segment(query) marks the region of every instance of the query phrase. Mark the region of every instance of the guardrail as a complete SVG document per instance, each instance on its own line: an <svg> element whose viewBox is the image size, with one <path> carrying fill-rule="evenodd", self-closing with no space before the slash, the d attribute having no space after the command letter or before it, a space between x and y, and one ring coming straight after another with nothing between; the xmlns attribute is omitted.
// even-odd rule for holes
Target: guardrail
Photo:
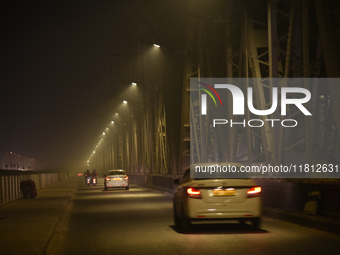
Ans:
<svg viewBox="0 0 340 255"><path fill-rule="evenodd" d="M28 171L26 172L10 170L2 170L0 173L0 206L4 205L19 199L23 198L22 190L21 192L20 187L21 182L29 179L35 182L36 188L38 190L40 190L62 179L66 179L71 177L75 177L77 175L74 173L50 173L42 172L40 173L36 171Z"/></svg>

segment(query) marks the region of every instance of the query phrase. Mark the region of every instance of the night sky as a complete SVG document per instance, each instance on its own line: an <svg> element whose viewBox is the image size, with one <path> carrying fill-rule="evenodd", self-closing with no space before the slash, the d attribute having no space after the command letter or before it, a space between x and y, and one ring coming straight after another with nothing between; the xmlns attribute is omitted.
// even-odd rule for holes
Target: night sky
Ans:
<svg viewBox="0 0 340 255"><path fill-rule="evenodd" d="M128 22L138 10L136 1L32 1L19 1L11 0L1 2L1 107L0 130L0 151L11 151L28 157L35 158L42 168L52 168L70 166L76 161L83 161L88 158L97 141L99 130L95 122L100 111L100 95L107 91L110 81L110 53L120 52L125 33L134 33L129 30ZM176 38L168 17L174 17L174 2L168 1L142 1L149 8L160 27L160 32L156 37L162 42L168 41L169 45L177 47L176 43L168 38Z"/></svg>

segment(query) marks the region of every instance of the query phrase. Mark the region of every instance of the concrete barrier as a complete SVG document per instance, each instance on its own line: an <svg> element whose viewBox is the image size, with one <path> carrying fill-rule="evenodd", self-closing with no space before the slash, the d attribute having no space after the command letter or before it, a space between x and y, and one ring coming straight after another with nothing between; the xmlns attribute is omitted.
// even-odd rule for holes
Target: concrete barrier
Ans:
<svg viewBox="0 0 340 255"><path fill-rule="evenodd" d="M171 193L174 193L175 189L175 185L173 183L173 179L177 178L177 177L170 175L151 174L133 173L129 173L129 182L144 186L146 186L162 190L167 191Z"/></svg>
<svg viewBox="0 0 340 255"><path fill-rule="evenodd" d="M310 201L310 193L316 192L319 194L319 198L317 202L317 207L313 213L315 215L328 216L332 216L336 218L340 218L340 183L337 181L319 182L321 183L305 183L294 181L287 181L271 179L258 179L257 182L262 188L262 197L263 205L270 207L293 212L303 213L307 203Z"/></svg>
<svg viewBox="0 0 340 255"><path fill-rule="evenodd" d="M60 180L65 179L76 176L76 173L39 173L35 172L33 173L27 172L7 171L0 173L0 206L4 205L17 200L23 198L23 195L20 189L20 184L21 182L29 179L35 182L36 188L38 191Z"/></svg>

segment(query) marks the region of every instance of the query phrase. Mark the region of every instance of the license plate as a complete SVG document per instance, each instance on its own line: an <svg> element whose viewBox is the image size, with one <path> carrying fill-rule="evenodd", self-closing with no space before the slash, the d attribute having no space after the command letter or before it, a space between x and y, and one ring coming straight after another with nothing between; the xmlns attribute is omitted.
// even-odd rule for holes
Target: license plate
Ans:
<svg viewBox="0 0 340 255"><path fill-rule="evenodd" d="M213 190L213 195L216 196L234 196L236 195L236 191L233 189L229 190Z"/></svg>
<svg viewBox="0 0 340 255"><path fill-rule="evenodd" d="M121 178L113 178L113 180L121 180Z"/></svg>

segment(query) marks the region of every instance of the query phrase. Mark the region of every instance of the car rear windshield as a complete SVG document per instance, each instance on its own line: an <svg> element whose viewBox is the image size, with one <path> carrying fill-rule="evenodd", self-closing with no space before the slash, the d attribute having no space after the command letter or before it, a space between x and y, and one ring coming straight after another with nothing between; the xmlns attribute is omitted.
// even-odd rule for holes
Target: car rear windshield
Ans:
<svg viewBox="0 0 340 255"><path fill-rule="evenodd" d="M126 175L125 171L123 170L111 170L113 171L109 171L108 174L109 175Z"/></svg>

